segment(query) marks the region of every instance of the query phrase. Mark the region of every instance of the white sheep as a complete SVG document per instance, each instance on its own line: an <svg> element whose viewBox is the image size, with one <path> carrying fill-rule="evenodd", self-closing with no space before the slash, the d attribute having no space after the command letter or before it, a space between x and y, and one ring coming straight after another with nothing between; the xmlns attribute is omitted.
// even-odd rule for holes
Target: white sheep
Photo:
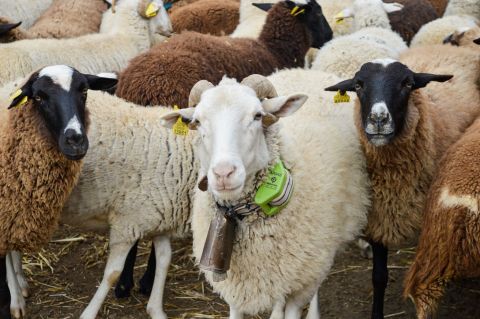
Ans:
<svg viewBox="0 0 480 319"><path fill-rule="evenodd" d="M478 20L472 16L468 15L451 15L433 21L423 26L419 31L413 38L411 43L411 47L421 46L425 45L442 44L445 38L457 30L474 28L479 25L480 20Z"/></svg>
<svg viewBox="0 0 480 319"><path fill-rule="evenodd" d="M413 47L423 45L442 44L443 40L448 36L457 30L473 28L480 25L480 0L450 0L445 12L444 17L433 21L427 24L420 29L413 39L411 45Z"/></svg>
<svg viewBox="0 0 480 319"><path fill-rule="evenodd" d="M22 26L26 28L30 27L41 14L48 9L53 0L36 0L34 1L30 0L0 0L0 17L7 17L15 21L22 21Z"/></svg>
<svg viewBox="0 0 480 319"><path fill-rule="evenodd" d="M191 100L201 100L194 108L175 111L163 117L164 125L171 127L180 116L198 128L199 139L194 143L201 166L200 176L208 176L208 192L196 192L192 221L194 255L198 262L201 257L210 222L218 212L216 205L229 206L252 202L255 187L269 166L282 160L293 178L294 190L289 203L281 212L270 218L258 212L253 212L237 223L230 269L224 282L215 282L210 271L205 272L208 281L230 306L230 319L241 319L244 315L274 310L270 318L300 318L303 306L312 298L331 268L335 254L342 244L354 238L365 223L368 203L368 185L364 160L353 124L353 110L351 105L333 106L332 95L321 92L321 83L337 77L325 73L295 69L281 72L270 76L271 82L258 74L248 77L240 84L231 79L225 79L216 87L201 80L192 91ZM273 124L278 118L288 116L300 108L307 98L304 94L290 94L299 89L313 94L307 105L291 118L281 120L283 126ZM318 307L312 303L308 318L319 318ZM276 97L275 87L282 96Z"/></svg>
<svg viewBox="0 0 480 319"><path fill-rule="evenodd" d="M353 5L353 9L346 9L342 16L346 17L354 15L354 24L356 31L355 33L335 38L329 42L319 50L315 59L312 65L312 69L333 73L343 78L349 77L353 76L360 66L369 61L380 58L398 58L401 52L407 49L407 45L399 35L391 30L387 14L387 12L393 12L401 10L402 6L396 3L384 3L380 0L356 0Z"/></svg>
<svg viewBox="0 0 480 319"><path fill-rule="evenodd" d="M87 35L73 39L44 39L24 40L2 45L0 49L0 86L5 84L29 73L45 65L54 64L66 64L74 67L81 72L94 73L105 71L119 71L126 66L129 60L141 52L149 48L151 44L151 35L155 33L161 33L169 35L171 31L171 24L163 5L163 0L155 0L159 5L159 11L156 17L149 20L142 17L138 10L139 4L146 0L120 0L115 14L110 10L105 13L99 33Z"/></svg>

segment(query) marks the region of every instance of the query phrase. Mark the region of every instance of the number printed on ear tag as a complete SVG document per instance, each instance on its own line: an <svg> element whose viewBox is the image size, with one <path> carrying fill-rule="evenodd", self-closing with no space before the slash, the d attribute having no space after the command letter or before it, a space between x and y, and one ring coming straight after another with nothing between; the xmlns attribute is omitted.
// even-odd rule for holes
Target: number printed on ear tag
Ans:
<svg viewBox="0 0 480 319"><path fill-rule="evenodd" d="M181 116L179 116L176 123L173 125L172 129L174 134L177 135L184 136L188 135L189 129L187 123L184 123ZM176 105L174 105L174 110L179 110L179 107Z"/></svg>

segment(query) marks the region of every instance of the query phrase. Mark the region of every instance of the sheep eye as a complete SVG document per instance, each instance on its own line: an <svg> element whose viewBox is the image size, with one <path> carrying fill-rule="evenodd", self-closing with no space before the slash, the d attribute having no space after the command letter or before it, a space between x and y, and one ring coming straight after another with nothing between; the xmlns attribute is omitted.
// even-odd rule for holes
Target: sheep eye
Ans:
<svg viewBox="0 0 480 319"><path fill-rule="evenodd" d="M84 89L82 92L83 95L86 96L87 96L88 90L89 89Z"/></svg>
<svg viewBox="0 0 480 319"><path fill-rule="evenodd" d="M34 98L35 101L40 102L42 101L42 98L40 96L36 95Z"/></svg>
<svg viewBox="0 0 480 319"><path fill-rule="evenodd" d="M256 113L254 117L254 120L257 121L261 120L262 119L262 115L259 111L259 113Z"/></svg>
<svg viewBox="0 0 480 319"><path fill-rule="evenodd" d="M411 89L412 89L413 85L411 82L407 82L405 85L406 88Z"/></svg>
<svg viewBox="0 0 480 319"><path fill-rule="evenodd" d="M361 84L360 83L356 83L355 86L355 90L361 90L363 88Z"/></svg>

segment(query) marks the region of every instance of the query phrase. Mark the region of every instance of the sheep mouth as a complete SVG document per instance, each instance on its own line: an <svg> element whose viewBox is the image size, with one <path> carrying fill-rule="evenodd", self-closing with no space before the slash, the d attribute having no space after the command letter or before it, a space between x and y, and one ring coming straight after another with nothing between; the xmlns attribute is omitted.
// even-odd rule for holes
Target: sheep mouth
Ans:
<svg viewBox="0 0 480 319"><path fill-rule="evenodd" d="M89 146L88 140L83 143L78 145L73 146L67 145L61 145L60 147L60 151L68 160L77 161L81 160L82 159L86 156Z"/></svg>
<svg viewBox="0 0 480 319"><path fill-rule="evenodd" d="M375 146L379 147L380 146L384 146L388 144L393 140L394 136L394 132L390 133L384 134L381 133L375 134L370 134L366 133L368 141Z"/></svg>

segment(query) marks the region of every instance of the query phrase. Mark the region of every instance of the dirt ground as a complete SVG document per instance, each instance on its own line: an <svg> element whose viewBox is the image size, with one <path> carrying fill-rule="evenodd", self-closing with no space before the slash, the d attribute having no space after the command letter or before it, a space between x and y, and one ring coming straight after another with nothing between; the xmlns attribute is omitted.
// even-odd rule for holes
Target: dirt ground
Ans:
<svg viewBox="0 0 480 319"><path fill-rule="evenodd" d="M102 276L105 263L108 245L104 236L96 234L84 234L71 228L62 227L51 244L38 255L26 256L24 260L31 287L31 297L27 300L28 308L28 318L57 319L77 318L92 296ZM320 303L322 319L339 318L357 319L369 318L372 289L370 282L371 270L370 261L362 258L357 247L352 244L337 256L336 262L327 281L322 285ZM228 316L228 307L216 296L202 279L190 258L190 241L175 241L173 259L167 279L165 309L169 318L173 319L196 318L223 318ZM410 248L391 252L389 257L390 279L385 305L385 318L414 318L413 307L409 301L403 302L401 294L403 276L414 255L414 250ZM441 305L438 318L451 318L476 319L480 318L480 280L467 280L452 284ZM101 311L99 318L139 319L148 317L145 310L147 298L139 294L135 287L132 296L122 300L116 300L111 292ZM145 268L149 249L148 243L143 243L139 248L139 257L135 274L137 282ZM268 318L267 314L254 318Z"/></svg>

